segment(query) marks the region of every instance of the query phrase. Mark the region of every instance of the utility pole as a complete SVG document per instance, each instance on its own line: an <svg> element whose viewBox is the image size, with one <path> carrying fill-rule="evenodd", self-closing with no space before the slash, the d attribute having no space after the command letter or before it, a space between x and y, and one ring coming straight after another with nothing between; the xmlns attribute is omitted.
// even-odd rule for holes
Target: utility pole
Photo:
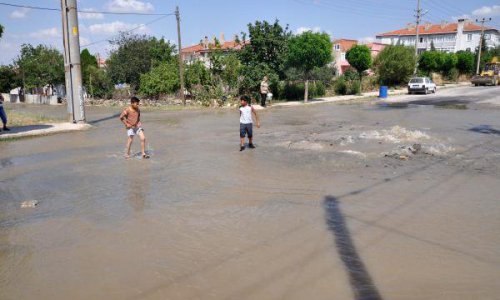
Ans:
<svg viewBox="0 0 500 300"><path fill-rule="evenodd" d="M481 22L481 33L480 38L478 51L477 66L476 71L476 75L479 75L480 67L481 51L482 47L482 43L484 36L484 23L492 20L491 18L485 19L487 18L483 18L480 20L476 19L476 22Z"/></svg>
<svg viewBox="0 0 500 300"><path fill-rule="evenodd" d="M85 123L85 115L82 80L80 54L79 33L77 9L77 0L61 0L62 21L63 27L65 74L66 90L68 105L68 112L70 116L70 121L74 123Z"/></svg>
<svg viewBox="0 0 500 300"><path fill-rule="evenodd" d="M181 40L180 19L180 15L179 8L180 7L176 6L176 10L175 12L177 23L178 44L178 49L179 53L178 54L179 62L179 66L180 86L180 95L184 106L186 105L186 101L184 93L184 85L183 68L182 49Z"/></svg>
<svg viewBox="0 0 500 300"><path fill-rule="evenodd" d="M417 0L417 4L416 15L415 14L416 20L416 31L415 50L415 59L416 63L415 64L414 73L412 74L416 75L418 67L418 53L419 33L419 27L421 19L427 12L425 12L423 13L421 8L420 5L420 0Z"/></svg>

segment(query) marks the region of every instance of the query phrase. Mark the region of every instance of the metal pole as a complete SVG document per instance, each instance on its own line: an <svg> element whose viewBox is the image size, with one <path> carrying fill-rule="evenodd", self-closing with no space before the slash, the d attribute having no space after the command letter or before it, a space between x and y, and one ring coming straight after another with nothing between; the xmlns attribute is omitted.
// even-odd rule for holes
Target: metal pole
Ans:
<svg viewBox="0 0 500 300"><path fill-rule="evenodd" d="M480 21L477 19L476 18L476 22L481 22L481 32L479 44L478 53L477 66L476 71L476 75L479 75L480 65L481 53L482 43L484 35L484 23L488 21L492 21L490 17L487 21L485 18L481 18L483 19Z"/></svg>
<svg viewBox="0 0 500 300"><path fill-rule="evenodd" d="M416 21L416 32L415 51L415 64L414 73L412 74L416 75L417 74L418 64L418 51L419 33L419 28L421 13L420 4L420 0L417 0Z"/></svg>
<svg viewBox="0 0 500 300"><path fill-rule="evenodd" d="M66 0L67 6L67 19L68 25L69 47L70 51L69 52L71 73L73 102L73 109L75 121L77 123L86 123L85 114L83 92L81 68L79 34L77 7L77 0Z"/></svg>
<svg viewBox="0 0 500 300"><path fill-rule="evenodd" d="M63 31L64 58L65 78L65 85L67 105L68 121L71 122L75 122L75 118L73 112L74 112L73 105L73 92L71 76L71 68L69 46L69 36L67 24L67 9L66 0L61 0L62 23Z"/></svg>
<svg viewBox="0 0 500 300"><path fill-rule="evenodd" d="M177 25L178 43L178 48L179 54L178 52L179 62L179 66L180 86L180 95L184 106L186 105L186 101L184 93L184 85L183 68L182 49L181 40L180 19L180 15L179 8L177 5L175 13L177 21Z"/></svg>

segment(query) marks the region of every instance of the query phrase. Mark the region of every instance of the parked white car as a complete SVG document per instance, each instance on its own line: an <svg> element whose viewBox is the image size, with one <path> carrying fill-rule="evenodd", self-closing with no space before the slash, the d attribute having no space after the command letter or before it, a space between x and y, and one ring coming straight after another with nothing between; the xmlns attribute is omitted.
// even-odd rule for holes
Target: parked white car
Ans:
<svg viewBox="0 0 500 300"><path fill-rule="evenodd" d="M429 78L427 77L414 77L409 81L408 86L408 93L410 94L418 92L423 92L421 93L427 94L430 92L435 93L437 90L436 84Z"/></svg>

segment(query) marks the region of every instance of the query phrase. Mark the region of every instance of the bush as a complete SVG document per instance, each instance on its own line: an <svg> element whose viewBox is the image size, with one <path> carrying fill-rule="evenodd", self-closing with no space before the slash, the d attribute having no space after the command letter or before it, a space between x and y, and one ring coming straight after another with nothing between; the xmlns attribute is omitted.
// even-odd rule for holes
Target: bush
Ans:
<svg viewBox="0 0 500 300"><path fill-rule="evenodd" d="M361 92L361 84L359 80L356 80L349 82L348 88L349 86L348 93L348 94L353 95L359 95Z"/></svg>
<svg viewBox="0 0 500 300"><path fill-rule="evenodd" d="M457 58L457 62L456 67L459 73L461 74L465 74L469 75L474 73L474 63L475 57L474 59L474 54L468 51L458 51L456 54Z"/></svg>
<svg viewBox="0 0 500 300"><path fill-rule="evenodd" d="M341 75L336 81L334 85L334 90L337 95L346 95L348 90L346 81L345 76Z"/></svg>
<svg viewBox="0 0 500 300"><path fill-rule="evenodd" d="M454 68L450 70L447 76L447 79L451 81L457 82L460 75L460 74L457 68Z"/></svg>
<svg viewBox="0 0 500 300"><path fill-rule="evenodd" d="M385 85L399 85L403 83L406 84L413 73L415 65L414 48L401 45L389 45L381 51L375 60L374 64L374 68L380 79L380 82Z"/></svg>
<svg viewBox="0 0 500 300"><path fill-rule="evenodd" d="M180 87L177 62L175 60L164 63L162 63L156 67L152 68L150 72L141 75L140 80L140 87L139 91L143 94L147 96L153 96L157 97L161 94L170 94L174 93L179 90L179 86Z"/></svg>
<svg viewBox="0 0 500 300"><path fill-rule="evenodd" d="M275 95L277 99L278 98L289 100L303 100L305 92L305 84L302 82L289 82L285 83L281 83L277 85L277 89L278 93ZM308 94L310 98L319 97L326 95L326 90L325 85L321 82L310 82L309 87Z"/></svg>

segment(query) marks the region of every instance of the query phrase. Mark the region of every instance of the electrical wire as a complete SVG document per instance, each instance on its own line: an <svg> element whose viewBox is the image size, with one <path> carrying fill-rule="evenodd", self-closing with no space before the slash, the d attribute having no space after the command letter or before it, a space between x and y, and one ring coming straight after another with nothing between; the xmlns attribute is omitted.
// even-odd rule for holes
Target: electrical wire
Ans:
<svg viewBox="0 0 500 300"><path fill-rule="evenodd" d="M158 13L148 13L126 12L121 12L99 11L91 11L79 10L78 13L83 14L95 14L100 13L98 14L115 15L129 15L152 16L166 16L175 15L175 13L164 14ZM59 8L55 8L43 7L27 5L22 5L14 4L10 3L0 2L0 5L13 7L20 8L25 8L37 10L54 11L61 11L61 9Z"/></svg>

